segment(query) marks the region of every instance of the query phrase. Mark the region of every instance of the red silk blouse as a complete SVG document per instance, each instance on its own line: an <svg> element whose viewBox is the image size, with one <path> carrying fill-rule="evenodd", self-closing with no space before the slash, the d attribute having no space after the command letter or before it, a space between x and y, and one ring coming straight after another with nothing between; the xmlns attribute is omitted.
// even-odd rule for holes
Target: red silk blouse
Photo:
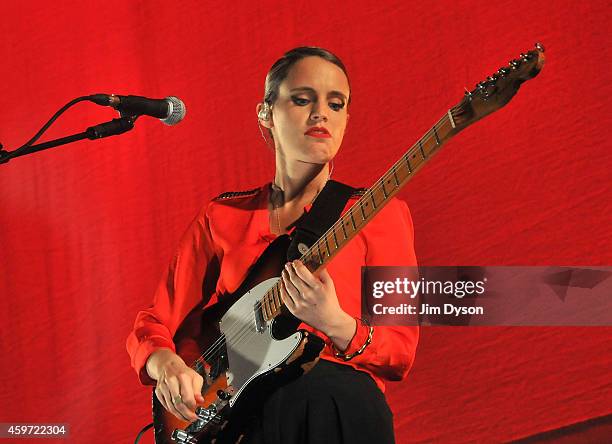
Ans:
<svg viewBox="0 0 612 444"><path fill-rule="evenodd" d="M225 199L216 199L204 206L182 237L178 248L156 291L153 305L137 314L134 327L127 340L127 348L133 366L143 384L150 385L156 383L147 374L145 365L150 354L158 348L165 347L176 350L172 338L183 319L202 299L210 297L207 305L215 304L218 294L233 293L246 277L249 269L276 236L270 232L268 204L270 183L250 193ZM332 278L340 304L344 311L358 319L361 315L361 266L370 265L415 266L416 262L413 241L413 226L407 203L394 197L337 255L326 267ZM331 340L308 325L302 323L301 328L311 331L325 339L326 343L320 358L351 366L370 375L384 392L384 380L400 380L406 376L413 362L419 334L418 327L375 326L371 343L362 354L347 362L335 358ZM345 353L350 354L361 348L368 336L369 328L358 321L358 328ZM203 294L203 278L216 280L216 286L205 285L212 294ZM357 200L354 196L348 202L343 211L347 211ZM212 271L207 268L214 259L220 265ZM307 212L312 205L304 207Z"/></svg>

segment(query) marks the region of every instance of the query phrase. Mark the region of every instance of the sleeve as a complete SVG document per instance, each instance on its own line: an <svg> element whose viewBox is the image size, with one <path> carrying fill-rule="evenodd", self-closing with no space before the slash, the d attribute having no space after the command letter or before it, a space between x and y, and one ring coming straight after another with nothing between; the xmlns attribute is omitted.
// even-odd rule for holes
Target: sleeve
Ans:
<svg viewBox="0 0 612 444"><path fill-rule="evenodd" d="M187 315L203 299L203 280L208 267L216 257L207 214L210 204L202 209L182 236L179 246L160 282L155 293L153 305L137 313L133 329L127 338L126 347L131 359L131 364L143 385L154 385L155 381L147 374L145 364L151 353L160 348L169 348L175 351L175 345L172 339L179 325Z"/></svg>
<svg viewBox="0 0 612 444"><path fill-rule="evenodd" d="M366 238L367 251L366 256L366 265L411 266L417 266L416 256L414 249L414 231L410 212L406 203L398 199L394 199L371 223L372 227ZM394 381L402 380L408 373L413 363L419 336L419 326L374 326L372 341L365 349L363 353L353 358L352 363L370 371L383 379ZM369 327L357 319L357 329L355 334L344 353L348 355L357 351L365 344L369 333Z"/></svg>

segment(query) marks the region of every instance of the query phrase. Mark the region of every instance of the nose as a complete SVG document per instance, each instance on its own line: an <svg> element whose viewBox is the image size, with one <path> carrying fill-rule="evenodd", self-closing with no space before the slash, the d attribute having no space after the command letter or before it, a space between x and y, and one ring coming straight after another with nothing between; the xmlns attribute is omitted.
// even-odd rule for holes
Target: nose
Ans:
<svg viewBox="0 0 612 444"><path fill-rule="evenodd" d="M327 116L322 110L320 105L315 105L312 110L311 114L310 115L310 119L315 122L323 121L327 122L328 119Z"/></svg>

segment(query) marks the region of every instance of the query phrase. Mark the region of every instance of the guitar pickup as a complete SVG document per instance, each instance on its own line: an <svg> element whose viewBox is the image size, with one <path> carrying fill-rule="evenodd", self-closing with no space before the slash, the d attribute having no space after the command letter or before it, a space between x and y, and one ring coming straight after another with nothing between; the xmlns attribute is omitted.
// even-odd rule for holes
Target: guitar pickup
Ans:
<svg viewBox="0 0 612 444"><path fill-rule="evenodd" d="M255 324L255 328L258 333L262 333L265 331L266 325L266 320L265 322L262 306L260 302L259 302L255 304L253 309L254 311Z"/></svg>

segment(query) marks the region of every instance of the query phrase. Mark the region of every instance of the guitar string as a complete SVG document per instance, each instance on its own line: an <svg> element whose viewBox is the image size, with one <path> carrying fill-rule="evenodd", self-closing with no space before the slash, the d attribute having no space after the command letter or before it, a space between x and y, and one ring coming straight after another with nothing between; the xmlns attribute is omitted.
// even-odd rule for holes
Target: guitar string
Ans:
<svg viewBox="0 0 612 444"><path fill-rule="evenodd" d="M229 337L232 342L239 343L252 332L251 324L247 322L251 316L253 321L255 321L255 317L254 313L250 312L240 318L236 319L226 332L221 335L208 349L204 351L202 355L195 360L194 366L203 359L205 361L216 353L224 344L225 340ZM383 182L391 177L390 171L395 171L397 166L401 160L414 151L418 151L419 142L427 142L435 138L439 139L436 132L432 132L433 128L437 130L442 128L443 121L449 116L445 113L433 127L398 160L370 189L370 195L372 197L371 189ZM337 222L320 237L321 239L327 236L338 225ZM265 292L264 298L272 288L278 284L278 280ZM261 309L261 301L259 300L254 304L256 309ZM354 207L346 212L354 216ZM306 256L307 252L302 258Z"/></svg>

